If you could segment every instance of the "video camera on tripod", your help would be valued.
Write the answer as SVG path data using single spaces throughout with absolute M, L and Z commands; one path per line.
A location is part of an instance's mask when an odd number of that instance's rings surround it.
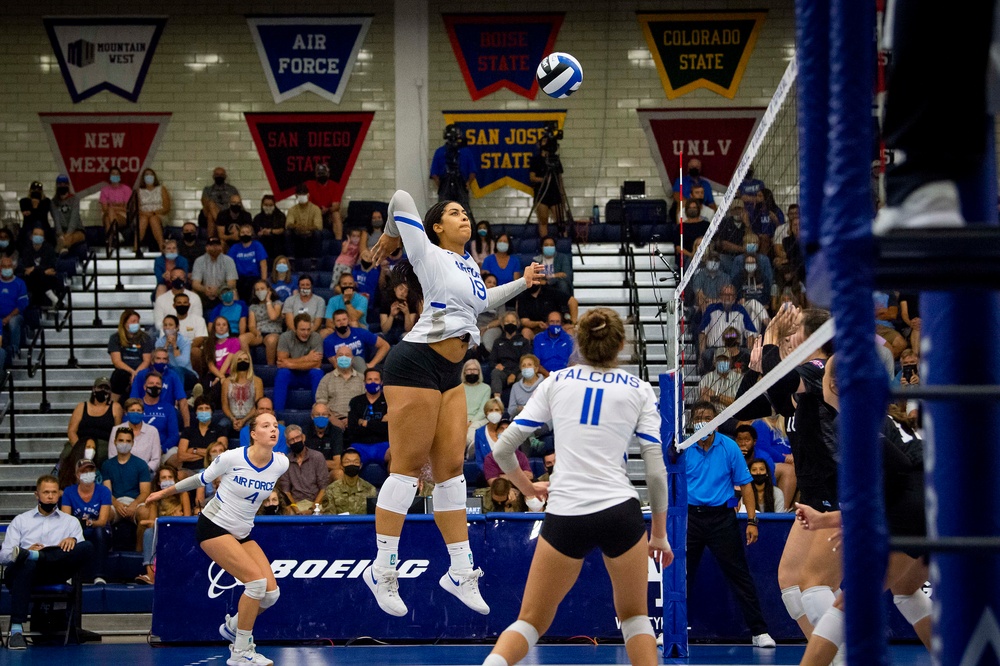
M 558 142 L 564 138 L 564 131 L 558 127 L 557 121 L 548 121 L 543 128 L 540 140 L 540 149 L 546 151 L 545 160 L 546 167 L 549 174 L 559 174 L 563 173 L 563 168 L 560 157 L 558 155 Z
M 461 172 L 459 150 L 467 146 L 467 140 L 458 125 L 450 124 L 445 129 L 443 137 L 445 144 L 445 171 L 439 190 L 439 196 L 443 199 L 466 201 L 467 186 Z

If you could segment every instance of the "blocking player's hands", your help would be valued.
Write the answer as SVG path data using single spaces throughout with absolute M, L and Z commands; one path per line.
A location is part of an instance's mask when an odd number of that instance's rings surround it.
M 668 567 L 672 564 L 674 557 L 670 544 L 665 536 L 657 536 L 651 535 L 648 544 L 649 557 L 656 561 L 664 568 Z
M 526 286 L 530 288 L 539 282 L 539 280 L 545 277 L 543 265 L 535 262 L 532 262 L 524 272 L 524 277 L 526 282 Z

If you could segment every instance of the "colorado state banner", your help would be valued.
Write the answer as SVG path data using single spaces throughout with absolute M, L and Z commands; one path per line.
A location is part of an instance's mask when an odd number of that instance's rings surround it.
M 508 186 L 532 195 L 533 190 L 529 177 L 529 166 L 531 158 L 537 151 L 538 142 L 547 124 L 555 121 L 562 130 L 566 116 L 566 110 L 550 111 L 507 111 L 497 112 L 443 111 L 445 125 L 456 123 L 466 140 L 468 149 L 474 152 L 476 160 L 476 175 L 471 191 L 476 198 Z

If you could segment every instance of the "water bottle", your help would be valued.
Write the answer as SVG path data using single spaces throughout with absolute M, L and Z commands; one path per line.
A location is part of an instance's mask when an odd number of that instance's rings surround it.
M 314 503 L 313 511 L 313 515 L 317 516 L 321 514 L 321 504 L 319 503 Z
M 599 206 L 595 204 L 592 210 L 592 224 L 600 224 L 600 210 Z

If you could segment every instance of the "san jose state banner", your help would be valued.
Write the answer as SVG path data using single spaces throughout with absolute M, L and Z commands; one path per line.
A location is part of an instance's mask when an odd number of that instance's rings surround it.
M 335 183 L 337 198 L 342 195 L 374 115 L 370 112 L 350 113 L 248 113 L 244 114 L 273 192 L 279 200 L 294 194 L 297 185 L 313 178 L 317 164 L 328 164 L 330 171 L 330 179 Z
M 105 89 L 132 102 L 137 101 L 157 45 L 167 20 L 160 16 L 138 16 L 132 17 L 97 16 L 93 17 L 43 17 L 43 23 L 52 45 L 57 61 L 73 102 L 77 103 Z
M 679 156 L 683 153 L 685 163 L 690 158 L 699 158 L 702 163 L 702 176 L 711 182 L 714 190 L 725 191 L 738 165 L 740 158 L 764 112 L 764 108 L 710 109 L 639 109 L 637 113 L 659 171 L 664 188 L 670 192 L 672 182 L 678 177 Z
M 749 12 L 686 11 L 682 12 L 639 13 L 638 18 L 668 99 L 674 99 L 700 88 L 708 89 L 730 99 L 734 98 L 748 63 L 767 12 L 762 10 Z
M 340 102 L 372 19 L 371 15 L 354 16 L 247 16 L 248 23 L 275 102 L 279 103 L 305 92 L 310 91 L 336 104 Z
M 445 124 L 457 124 L 467 142 L 467 147 L 475 153 L 477 166 L 476 175 L 471 191 L 475 197 L 481 197 L 503 187 L 510 187 L 531 194 L 533 190 L 529 177 L 530 158 L 537 152 L 538 142 L 547 124 L 555 121 L 561 130 L 566 118 L 566 110 L 550 111 L 513 111 L 491 112 L 443 111 Z
M 538 91 L 535 71 L 542 58 L 553 50 L 565 13 L 530 13 L 508 14 L 445 14 L 443 18 L 450 41 L 472 99 L 477 100 L 503 88 L 529 99 L 535 99 Z
M 98 190 L 108 183 L 109 172 L 112 167 L 118 167 L 122 173 L 122 182 L 134 187 L 143 169 L 154 166 L 153 159 L 166 130 L 171 113 L 40 113 L 39 117 L 46 131 L 54 157 L 60 171 L 68 175 L 73 191 L 84 196 Z

